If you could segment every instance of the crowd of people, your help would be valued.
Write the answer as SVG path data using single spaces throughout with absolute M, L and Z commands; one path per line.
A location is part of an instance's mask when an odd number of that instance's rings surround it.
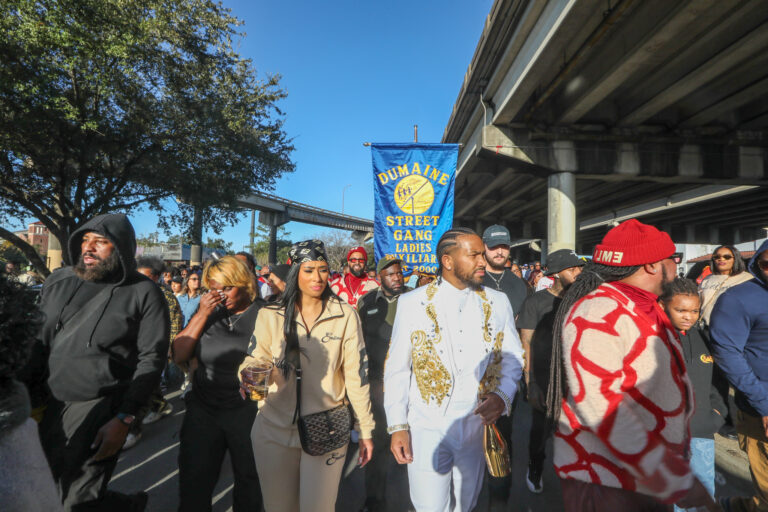
M 549 463 L 558 475 L 565 511 L 768 510 L 768 240 L 746 264 L 736 247 L 723 244 L 712 253 L 708 275 L 698 283 L 677 276 L 680 256 L 668 234 L 632 219 L 612 228 L 587 259 L 565 248 L 548 254 L 545 262 L 517 263 L 510 258 L 511 237 L 505 226 L 493 225 L 480 235 L 467 228 L 451 228 L 436 245 L 438 272 L 405 274 L 405 264 L 395 257 L 383 257 L 370 267 L 365 247 L 351 247 L 344 262 L 330 262 L 321 240 L 294 243 L 286 263 L 259 266 L 251 254 L 215 255 L 202 266 L 167 267 L 160 259 L 136 256 L 136 236 L 125 214 L 96 216 L 71 235 L 67 249 L 71 265 L 50 274 L 37 297 L 11 266 L 0 279 L 0 506 L 1 510 L 145 510 L 147 493 L 123 494 L 107 488 L 121 451 L 140 443 L 142 429 L 173 411 L 165 392 L 177 386 L 183 390 L 185 409 L 179 439 L 179 511 L 208 511 L 227 454 L 233 467 L 233 511 L 334 511 L 349 444 L 357 444 L 357 464 L 365 470 L 365 511 L 386 511 L 390 460 L 407 467 L 408 495 L 416 511 L 473 510 L 486 480 L 493 501 L 508 502 L 512 485 L 510 471 L 489 470 L 487 432 L 496 432 L 511 445 L 512 420 L 524 400 L 531 408 L 526 485 L 530 493 L 543 493 L 548 441 L 555 445 Z M 755 495 L 715 499 L 715 433 L 736 437 L 749 460 Z

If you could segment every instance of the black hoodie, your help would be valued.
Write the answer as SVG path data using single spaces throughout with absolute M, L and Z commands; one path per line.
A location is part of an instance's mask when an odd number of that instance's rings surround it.
M 80 257 L 82 236 L 88 232 L 94 232 L 109 239 L 115 246 L 120 263 L 120 273 L 112 282 L 100 283 L 81 280 L 70 266 L 55 272 L 47 279 L 43 287 L 40 306 L 46 317 L 40 336 L 42 343 L 49 351 L 49 386 L 54 397 L 62 401 L 83 401 L 114 394 L 123 395 L 117 412 L 136 414 L 149 399 L 158 382 L 167 357 L 170 325 L 168 307 L 161 291 L 152 281 L 136 271 L 134 256 L 136 249 L 135 232 L 124 214 L 108 214 L 95 217 L 72 234 L 68 245 L 70 260 L 75 265 Z

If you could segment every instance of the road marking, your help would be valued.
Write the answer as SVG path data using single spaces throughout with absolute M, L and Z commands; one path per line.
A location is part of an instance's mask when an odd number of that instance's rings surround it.
M 177 469 L 148 488 L 144 490 L 144 492 L 148 492 L 153 489 L 161 485 L 175 476 L 179 473 L 179 470 Z
M 221 499 L 229 492 L 233 489 L 233 484 L 231 484 L 231 485 L 222 491 L 212 499 L 212 505 L 214 505 Z
M 186 411 L 187 410 L 182 410 L 180 411 L 179 411 L 175 413 L 173 413 L 173 416 L 177 416 L 185 413 Z
M 140 467 L 170 450 L 178 446 L 179 446 L 180 442 L 177 442 L 169 446 L 154 454 L 145 460 L 127 469 L 112 477 L 111 482 Z

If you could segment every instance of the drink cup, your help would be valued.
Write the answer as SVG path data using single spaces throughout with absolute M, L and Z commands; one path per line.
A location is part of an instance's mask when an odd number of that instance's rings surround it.
M 248 366 L 241 371 L 243 383 L 248 391 L 250 400 L 255 401 L 260 401 L 266 399 L 268 392 L 269 380 L 269 376 L 272 370 L 273 365 L 269 362 L 258 362 Z

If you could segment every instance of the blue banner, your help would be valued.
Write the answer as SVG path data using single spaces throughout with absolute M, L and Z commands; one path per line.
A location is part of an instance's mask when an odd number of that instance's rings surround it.
M 454 186 L 458 152 L 458 144 L 429 144 L 410 143 L 406 144 L 371 144 L 373 168 L 375 208 L 374 227 L 375 261 L 387 256 L 393 256 L 402 260 L 404 272 L 418 271 L 436 273 L 438 268 L 435 250 L 439 239 L 443 233 L 452 227 L 454 208 Z

